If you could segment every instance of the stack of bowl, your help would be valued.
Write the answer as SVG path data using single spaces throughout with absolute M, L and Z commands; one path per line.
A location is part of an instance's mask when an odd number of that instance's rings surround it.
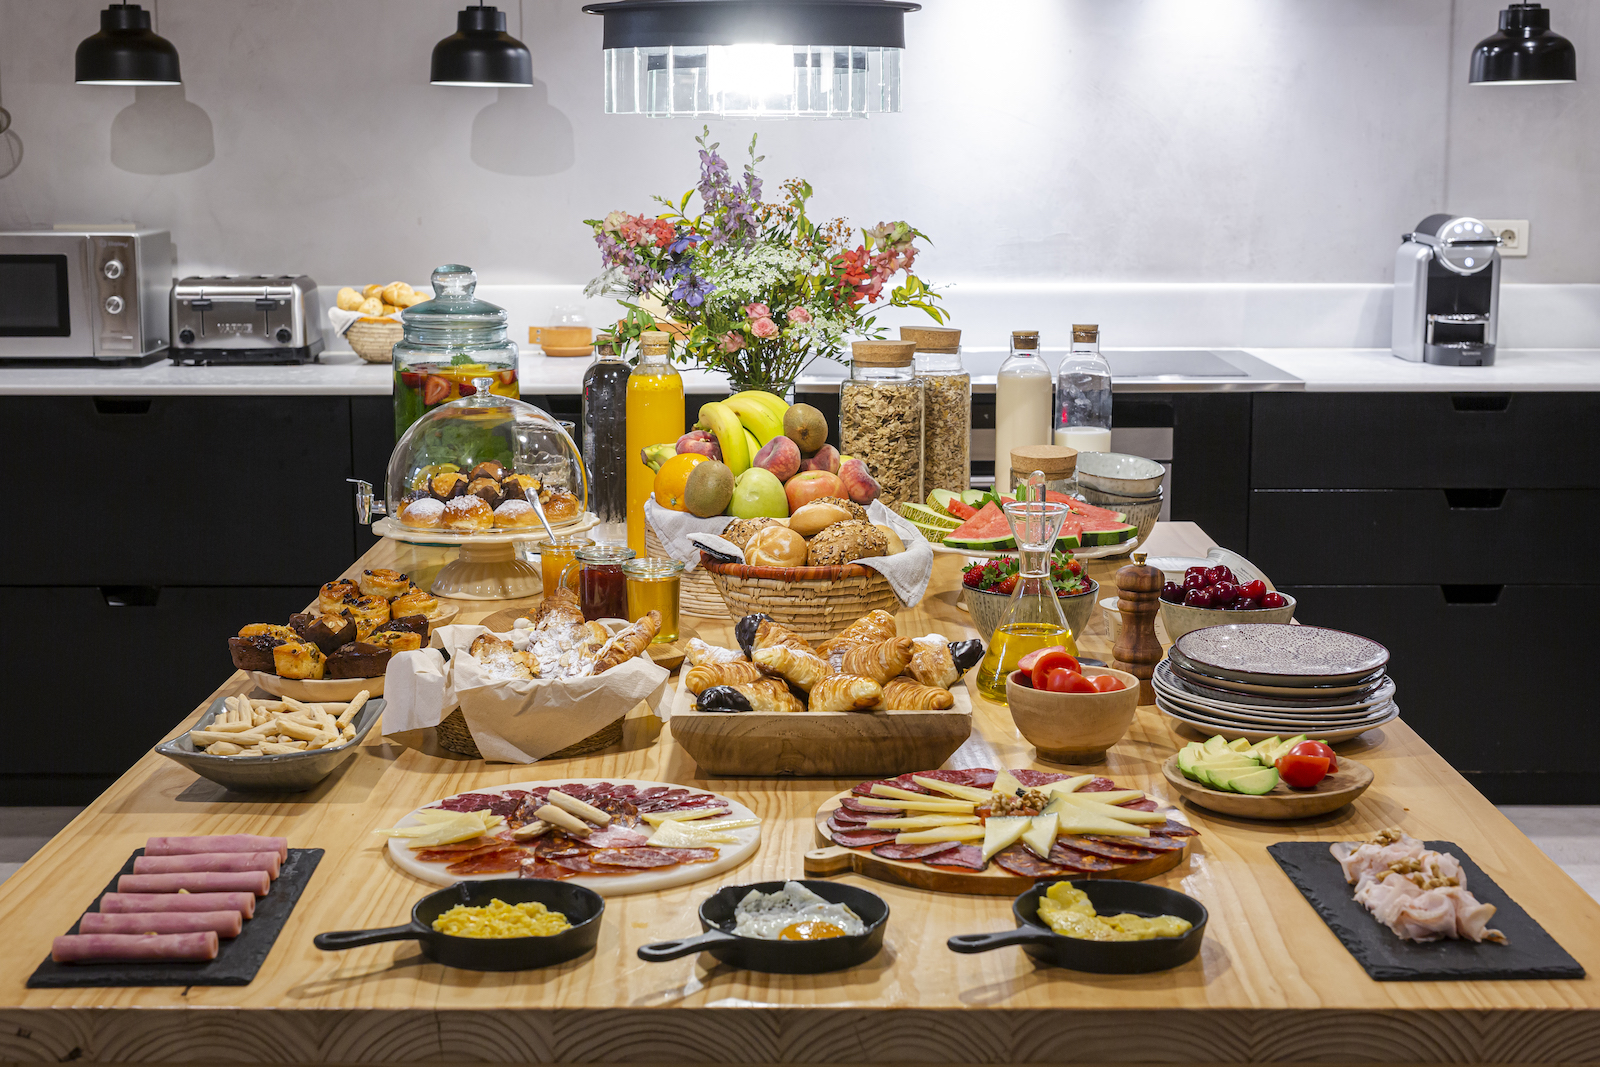
M 1138 526 L 1138 541 L 1142 543 L 1148 537 L 1162 508 L 1165 470 L 1159 462 L 1130 454 L 1080 452 L 1077 458 L 1076 471 L 1080 494 L 1089 504 L 1126 514 L 1126 522 Z
M 1160 711 L 1204 734 L 1258 741 L 1274 736 L 1301 734 L 1331 743 L 1353 738 L 1398 717 L 1394 683 L 1384 672 L 1390 655 L 1384 646 L 1364 637 L 1321 627 L 1266 624 L 1230 624 L 1195 630 L 1178 639 L 1151 678 Z

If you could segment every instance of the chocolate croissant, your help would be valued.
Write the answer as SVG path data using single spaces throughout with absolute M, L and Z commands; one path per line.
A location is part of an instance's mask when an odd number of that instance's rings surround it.
M 891 710 L 948 710 L 954 707 L 954 697 L 947 688 L 923 684 L 904 677 L 889 679 L 882 687 L 885 707 Z
M 826 642 L 817 651 L 826 657 L 835 647 L 841 648 L 855 643 L 879 641 L 895 637 L 898 633 L 894 615 L 882 610 L 874 610 L 854 621 L 837 635 Z
M 804 712 L 807 708 L 789 690 L 785 683 L 777 679 L 767 678 L 756 681 L 711 687 L 699 694 L 697 704 L 701 711 L 755 712 Z
M 703 664 L 692 666 L 683 673 L 683 685 L 690 693 L 698 696 L 711 686 L 732 685 L 760 680 L 763 676 L 759 668 L 751 662 L 741 659 L 737 661 Z
M 911 638 L 898 637 L 884 640 L 854 644 L 845 650 L 841 662 L 841 673 L 858 675 L 872 679 L 880 685 L 903 672 L 909 664 L 914 647 Z
M 592 673 L 597 675 L 634 657 L 643 653 L 660 630 L 662 619 L 660 612 L 652 609 L 632 625 L 618 634 L 596 660 Z
M 885 692 L 878 682 L 869 678 L 846 674 L 831 674 L 818 682 L 811 690 L 809 696 L 810 710 L 815 712 L 848 711 L 866 711 L 880 706 L 884 702 Z
M 782 678 L 808 694 L 816 684 L 832 672 L 827 661 L 815 653 L 784 645 L 775 645 L 755 650 L 753 657 L 754 665 L 767 672 Z
M 742 617 L 735 625 L 735 637 L 745 656 L 752 656 L 755 649 L 782 644 L 805 651 L 816 651 L 803 636 L 775 621 L 765 614 L 751 614 Z

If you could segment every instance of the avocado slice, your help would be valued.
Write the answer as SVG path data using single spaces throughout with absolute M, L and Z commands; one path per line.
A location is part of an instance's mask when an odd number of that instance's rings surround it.
M 1279 783 L 1279 773 L 1273 768 L 1265 768 L 1255 772 L 1231 778 L 1226 788 L 1242 794 L 1259 796 L 1270 792 Z
M 1274 750 L 1271 761 L 1273 765 L 1297 745 L 1307 739 L 1307 735 L 1302 733 L 1294 736 L 1284 741 Z
M 1244 752 L 1250 748 L 1250 744 L 1245 738 L 1239 738 L 1226 743 L 1226 747 L 1236 752 Z
M 1275 735 L 1251 746 L 1246 753 L 1264 764 L 1268 763 L 1270 754 L 1280 742 L 1280 738 Z
M 1196 758 L 1200 750 L 1198 745 L 1192 743 L 1179 750 L 1177 754 L 1177 765 L 1181 773 L 1190 778 L 1196 778 L 1195 768 Z
M 1214 735 L 1203 742 L 1203 748 L 1210 752 L 1219 752 L 1227 747 L 1227 743 L 1218 735 Z

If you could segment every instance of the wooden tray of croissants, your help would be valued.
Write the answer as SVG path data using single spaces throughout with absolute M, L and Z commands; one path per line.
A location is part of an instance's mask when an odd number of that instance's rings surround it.
M 695 760 L 702 774 L 830 777 L 898 774 L 908 765 L 938 766 L 965 741 L 971 730 L 971 701 L 961 677 L 983 658 L 981 641 L 952 642 L 940 635 L 900 635 L 893 614 L 873 610 L 825 642 L 816 645 L 762 613 L 744 616 L 735 626 L 736 649 L 691 639 L 669 725 L 675 740 Z

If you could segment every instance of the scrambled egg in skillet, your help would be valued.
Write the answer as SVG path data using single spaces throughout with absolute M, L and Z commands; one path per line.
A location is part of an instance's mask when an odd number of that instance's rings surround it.
M 1037 916 L 1058 935 L 1096 941 L 1129 941 L 1181 936 L 1193 926 L 1189 921 L 1173 916 L 1144 917 L 1126 913 L 1112 916 L 1099 916 L 1084 892 L 1063 881 L 1052 884 L 1045 895 L 1039 899 Z

